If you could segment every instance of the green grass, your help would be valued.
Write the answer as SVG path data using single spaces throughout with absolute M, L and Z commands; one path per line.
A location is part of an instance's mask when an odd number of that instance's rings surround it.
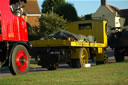
M 63 70 L 49 71 L 38 72 L 30 73 L 23 75 L 14 76 L 1 78 L 0 76 L 0 85 L 128 85 L 128 62 L 123 62 L 125 63 L 118 63 L 110 64 L 95 66 L 90 68 L 74 69 Z

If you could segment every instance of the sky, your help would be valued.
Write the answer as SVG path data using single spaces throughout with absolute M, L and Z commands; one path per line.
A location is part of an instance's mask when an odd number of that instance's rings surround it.
M 66 2 L 73 4 L 73 5 L 76 9 L 78 16 L 81 16 L 92 13 L 95 13 L 96 11 L 99 7 L 101 3 L 101 0 L 66 0 Z M 118 7 L 120 9 L 128 9 L 128 0 L 107 0 L 107 4 Z M 41 9 L 41 6 L 44 0 L 38 0 L 38 2 Z

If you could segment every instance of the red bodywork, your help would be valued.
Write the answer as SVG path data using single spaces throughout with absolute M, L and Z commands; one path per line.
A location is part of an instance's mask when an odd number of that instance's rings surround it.
M 28 41 L 27 24 L 26 26 L 26 24 L 25 20 L 21 17 L 16 16 L 11 12 L 10 5 L 10 0 L 0 0 L 0 15 L 1 29 L 0 37 L 0 41 Z

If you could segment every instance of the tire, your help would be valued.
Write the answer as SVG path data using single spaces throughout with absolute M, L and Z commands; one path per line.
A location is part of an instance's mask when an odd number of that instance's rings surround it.
M 71 59 L 71 64 L 70 64 L 72 68 L 80 68 L 81 67 L 80 63 L 80 59 L 73 59 L 72 61 Z
M 28 72 L 29 71 L 30 63 L 30 59 L 28 51 L 23 45 L 17 45 L 11 50 L 10 57 L 10 63 L 9 68 L 11 73 L 14 75 L 24 74 Z
M 88 64 L 88 60 L 89 54 L 87 49 L 85 48 L 80 48 L 80 52 L 78 56 L 79 59 L 72 59 L 71 61 L 71 65 L 74 69 L 75 68 L 85 67 L 85 64 Z
M 124 55 L 121 53 L 120 53 L 118 49 L 115 49 L 114 53 L 116 62 L 123 62 L 124 60 Z
M 56 70 L 58 68 L 58 64 L 52 64 L 48 66 L 47 69 L 51 71 L 52 70 Z

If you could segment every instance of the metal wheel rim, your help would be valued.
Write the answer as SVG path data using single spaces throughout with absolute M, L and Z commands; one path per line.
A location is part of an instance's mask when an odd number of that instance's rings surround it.
M 85 48 L 84 50 L 83 48 L 81 56 L 81 67 L 85 67 L 85 64 L 89 63 L 88 62 L 88 53 Z

